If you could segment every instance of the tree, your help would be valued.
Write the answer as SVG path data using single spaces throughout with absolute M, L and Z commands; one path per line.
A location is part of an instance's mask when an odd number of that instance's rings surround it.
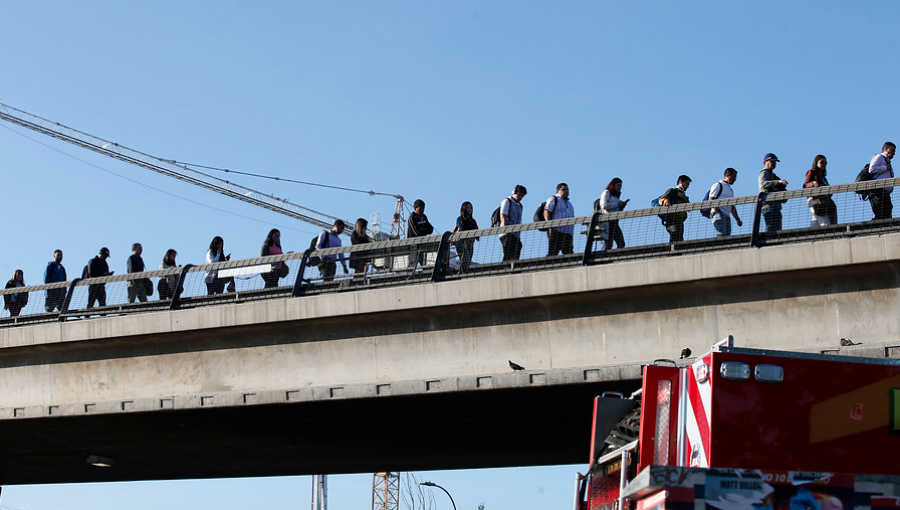
M 401 498 L 403 505 L 406 510 L 435 510 L 435 500 L 431 491 L 426 489 L 419 484 L 424 480 L 412 473 L 407 472 L 402 483 Z

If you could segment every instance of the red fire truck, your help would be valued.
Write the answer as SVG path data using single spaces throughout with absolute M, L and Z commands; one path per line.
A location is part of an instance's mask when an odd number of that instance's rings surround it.
M 675 361 L 660 360 L 644 368 L 642 389 L 626 399 L 619 395 L 606 395 L 596 398 L 589 474 L 579 476 L 575 510 L 625 510 L 626 505 L 639 510 L 689 509 L 756 510 L 848 510 L 852 508 L 900 508 L 900 432 L 900 360 L 849 357 L 734 347 L 730 336 L 688 366 L 678 367 Z

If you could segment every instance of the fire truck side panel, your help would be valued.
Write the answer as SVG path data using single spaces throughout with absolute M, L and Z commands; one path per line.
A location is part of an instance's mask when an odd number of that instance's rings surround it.
M 708 407 L 692 405 L 690 413 L 707 428 L 705 442 L 708 465 L 721 468 L 744 468 L 900 474 L 900 425 L 894 418 L 900 408 L 900 365 L 810 358 L 775 356 L 729 352 L 713 352 L 709 361 L 707 390 L 711 395 Z M 747 363 L 750 373 L 748 380 L 729 380 L 722 376 L 723 363 Z M 756 375 L 759 365 L 770 365 L 783 368 L 783 380 L 779 382 L 761 382 Z M 689 384 L 689 397 L 702 399 L 703 384 Z M 690 368 L 696 371 L 699 362 Z
M 642 391 L 643 404 L 641 410 L 639 440 L 640 445 L 638 471 L 650 465 L 676 465 L 677 452 L 676 452 L 678 397 L 680 390 L 680 370 L 676 367 L 670 366 L 650 365 L 645 367 Z

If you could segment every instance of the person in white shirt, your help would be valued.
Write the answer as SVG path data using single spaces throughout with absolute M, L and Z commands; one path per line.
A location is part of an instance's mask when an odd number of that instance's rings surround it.
M 500 205 L 500 226 L 516 225 L 521 223 L 523 207 L 521 201 L 527 193 L 525 186 L 520 185 L 516 185 L 513 191 L 512 195 L 503 200 Z M 501 235 L 500 239 L 503 251 L 503 262 L 519 260 L 521 254 L 522 246 L 519 232 L 513 232 Z
M 603 214 L 610 214 L 623 211 L 630 199 L 621 200 L 621 194 L 623 182 L 620 178 L 616 177 L 612 179 L 595 204 L 595 212 L 599 212 Z M 606 223 L 606 227 L 607 237 L 604 241 L 604 250 L 613 249 L 613 242 L 617 248 L 625 248 L 624 234 L 619 226 L 619 220 L 613 220 Z
M 869 165 L 869 171 L 873 176 L 873 180 L 893 178 L 894 174 L 892 169 L 891 160 L 895 153 L 896 147 L 894 143 L 890 142 L 885 142 L 881 153 L 874 156 Z M 892 204 L 891 197 L 892 187 L 884 187 L 886 188 L 874 190 L 869 193 L 869 199 L 875 220 L 892 218 Z
M 732 228 L 731 225 L 731 218 L 733 217 L 740 228 L 743 224 L 734 206 L 722 206 L 710 208 L 710 217 L 713 226 L 716 231 L 716 237 L 730 236 Z M 710 200 L 731 198 L 734 196 L 731 186 L 736 181 L 737 175 L 737 171 L 733 168 L 727 168 L 724 173 L 724 177 L 712 185 L 710 190 L 709 197 Z
M 569 186 L 565 183 L 559 183 L 557 186 L 557 193 L 549 198 L 545 203 L 543 215 L 546 221 L 557 219 L 571 218 L 574 217 L 574 207 L 569 200 Z M 549 248 L 547 256 L 556 256 L 561 250 L 564 255 L 574 253 L 574 248 L 573 243 L 574 225 L 568 225 L 549 228 L 548 231 Z

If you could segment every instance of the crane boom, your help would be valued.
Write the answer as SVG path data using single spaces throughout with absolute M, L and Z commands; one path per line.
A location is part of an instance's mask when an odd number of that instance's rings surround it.
M 0 119 L 118 160 L 138 166 L 263 208 L 324 228 L 330 228 L 338 218 L 292 203 L 287 200 L 257 191 L 213 176 L 199 171 L 186 165 L 163 159 L 111 142 L 15 108 L 0 102 Z M 347 225 L 354 225 L 350 220 L 344 220 Z

